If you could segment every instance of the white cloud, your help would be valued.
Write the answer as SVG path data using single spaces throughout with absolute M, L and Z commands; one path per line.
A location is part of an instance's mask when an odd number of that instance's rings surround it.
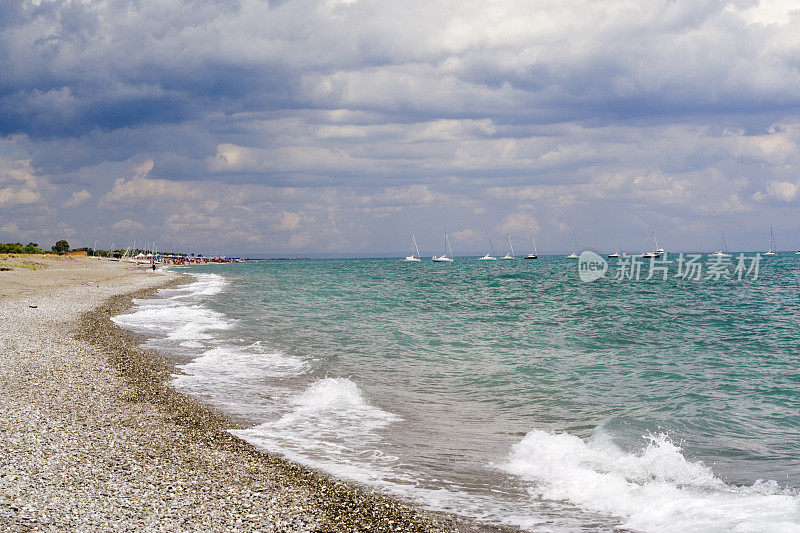
M 495 232 L 502 234 L 522 234 L 527 236 L 531 233 L 537 233 L 542 229 L 535 217 L 527 213 L 515 213 L 505 217 L 494 229 Z
M 742 8 L 733 3 L 729 4 L 726 9 L 733 13 L 735 13 L 749 23 L 764 24 L 786 24 L 790 22 L 792 16 L 798 16 L 798 4 L 793 0 L 756 0 L 758 1 L 740 2 Z
M 288 248 L 293 249 L 303 249 L 308 247 L 314 243 L 315 241 L 314 237 L 308 233 L 292 234 L 287 243 Z
M 63 204 L 67 207 L 75 207 L 87 201 L 92 198 L 92 194 L 88 190 L 84 189 L 80 191 L 77 191 Z
M 800 184 L 783 181 L 772 181 L 767 185 L 766 192 L 769 197 L 786 202 L 794 201 L 800 194 Z
M 483 233 L 470 229 L 462 229 L 454 232 L 450 234 L 453 240 L 475 245 L 474 244 L 483 238 Z
M 143 202 L 150 200 L 155 202 L 176 201 L 197 201 L 204 198 L 203 193 L 191 183 L 183 182 L 178 182 L 162 179 L 155 179 L 135 177 L 130 180 L 119 178 L 115 181 L 112 190 L 102 197 L 101 201 L 111 206 L 115 204 L 124 203 L 131 204 Z
M 0 157 L 0 206 L 10 208 L 40 204 L 43 200 L 42 191 L 49 189 L 48 184 L 36 175 L 30 160 L 18 160 Z
M 111 229 L 117 232 L 130 236 L 136 232 L 140 232 L 144 230 L 145 226 L 140 222 L 128 219 L 123 219 L 112 225 Z
M 428 185 L 420 184 L 413 184 L 413 185 L 394 187 L 388 187 L 378 192 L 367 195 L 362 195 L 358 202 L 366 206 L 399 207 L 418 207 L 432 203 L 438 200 L 442 200 L 443 196 L 432 191 Z
M 112 207 L 116 204 L 139 204 L 149 202 L 167 202 L 171 201 L 186 202 L 196 202 L 211 197 L 202 189 L 209 186 L 207 182 L 176 181 L 147 177 L 155 165 L 151 159 L 135 165 L 132 170 L 133 175 L 130 179 L 122 178 L 116 179 L 111 190 L 101 197 L 100 201 L 106 207 Z
M 33 204 L 39 203 L 41 200 L 41 195 L 37 192 L 27 188 L 21 187 L 8 187 L 0 189 L 0 206 L 9 207 L 14 207 L 22 205 Z
M 216 172 L 235 172 L 246 171 L 269 172 L 292 171 L 296 172 L 305 171 L 322 171 L 351 170 L 358 168 L 358 163 L 348 150 L 314 146 L 282 146 L 271 148 L 255 148 L 238 146 L 230 143 L 217 145 L 217 154 L 208 160 L 209 169 Z
M 279 231 L 292 231 L 298 229 L 301 223 L 301 218 L 298 213 L 282 211 L 281 214 L 280 220 L 275 229 Z
M 0 226 L 0 232 L 8 233 L 11 234 L 15 234 L 19 232 L 19 226 L 14 222 L 9 222 Z

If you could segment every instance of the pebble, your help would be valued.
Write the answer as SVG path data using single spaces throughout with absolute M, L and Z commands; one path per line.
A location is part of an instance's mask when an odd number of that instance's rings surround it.
M 258 450 L 226 431 L 236 425 L 206 405 L 180 394 L 166 384 L 174 370 L 162 357 L 138 348 L 141 339 L 113 324 L 108 318 L 130 306 L 132 296 L 143 297 L 159 286 L 180 281 L 177 274 L 147 275 L 139 271 L 127 271 L 95 283 L 73 283 L 0 297 L 0 524 L 0 529 L 10 531 L 500 531 L 442 513 L 429 512 L 325 475 Z

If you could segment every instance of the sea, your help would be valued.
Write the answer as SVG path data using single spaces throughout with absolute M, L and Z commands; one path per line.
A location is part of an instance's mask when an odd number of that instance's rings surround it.
M 670 266 L 647 279 L 647 263 L 635 277 L 610 259 L 606 275 L 592 282 L 582 281 L 577 261 L 558 256 L 485 262 L 459 256 L 453 263 L 405 262 L 399 259 L 334 259 L 245 262 L 176 268 L 193 279 L 178 288 L 160 290 L 156 298 L 136 300 L 131 311 L 113 320 L 146 336 L 145 346 L 181 362 L 170 385 L 223 411 L 240 427 L 230 432 L 266 451 L 430 509 L 454 513 L 480 522 L 517 526 L 529 531 L 621 530 L 644 531 L 800 531 L 800 255 L 783 253 L 736 272 L 736 255 L 726 273 L 711 275 L 710 255 L 701 258 L 707 269 L 688 279 L 670 253 Z

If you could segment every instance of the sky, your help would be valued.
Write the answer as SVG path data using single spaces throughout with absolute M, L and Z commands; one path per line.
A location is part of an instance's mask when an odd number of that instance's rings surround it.
M 518 251 L 527 251 L 534 234 L 539 251 L 571 250 L 574 233 L 580 249 L 614 250 L 619 236 L 626 251 L 653 249 L 652 234 L 668 250 L 718 250 L 723 228 L 730 250 L 766 250 L 772 224 L 778 249 L 800 249 L 800 4 L 782 0 L 520 0 L 407 0 L 403 2 L 366 0 L 124 0 L 6 0 L 0 3 L 0 241 L 36 242 L 46 247 L 64 238 L 73 246 L 124 247 L 135 242 L 205 254 L 363 254 L 408 251 L 412 231 L 425 255 L 441 252 L 446 227 L 456 254 L 485 252 L 487 232 L 500 252 L 508 232 Z

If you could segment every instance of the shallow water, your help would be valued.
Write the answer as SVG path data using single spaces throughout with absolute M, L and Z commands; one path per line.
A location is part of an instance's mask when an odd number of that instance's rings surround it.
M 234 432 L 257 445 L 303 463 L 441 509 L 492 522 L 520 525 L 529 529 L 565 529 L 621 526 L 638 530 L 795 531 L 800 527 L 800 298 L 800 259 L 789 255 L 763 260 L 758 279 L 707 281 L 579 281 L 575 262 L 558 257 L 487 263 L 459 257 L 453 264 L 360 259 L 256 262 L 191 268 L 198 281 L 179 289 L 162 291 L 159 299 L 138 301 L 132 313 L 115 318 L 118 323 L 149 335 L 148 346 L 192 357 L 173 385 L 252 423 L 250 428 Z

